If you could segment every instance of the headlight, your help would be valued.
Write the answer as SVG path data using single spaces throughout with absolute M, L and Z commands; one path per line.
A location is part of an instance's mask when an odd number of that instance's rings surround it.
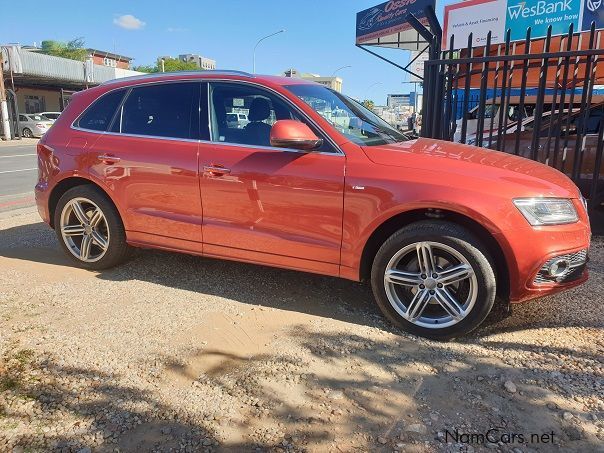
M 530 224 L 534 226 L 545 225 L 556 225 L 578 222 L 578 216 L 575 207 L 570 199 L 544 198 L 522 198 L 520 199 L 514 199 L 513 202 Z

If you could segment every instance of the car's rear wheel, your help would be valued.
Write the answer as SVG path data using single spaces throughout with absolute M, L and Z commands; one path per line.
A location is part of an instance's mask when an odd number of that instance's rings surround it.
M 372 287 L 377 303 L 384 314 L 397 326 L 411 333 L 430 338 L 445 340 L 468 333 L 480 325 L 492 308 L 496 293 L 496 281 L 494 271 L 486 250 L 472 234 L 456 224 L 440 221 L 422 221 L 399 230 L 388 239 L 377 252 L 372 269 Z
M 28 128 L 24 128 L 22 131 L 22 136 L 25 138 L 32 138 L 33 136 L 33 132 Z
M 54 215 L 54 224 L 56 233 L 61 245 L 68 255 L 81 266 L 90 269 L 105 269 L 116 265 L 126 260 L 130 253 L 131 249 L 126 242 L 125 231 L 120 217 L 115 207 L 102 191 L 91 185 L 76 186 L 68 191 L 59 199 Z

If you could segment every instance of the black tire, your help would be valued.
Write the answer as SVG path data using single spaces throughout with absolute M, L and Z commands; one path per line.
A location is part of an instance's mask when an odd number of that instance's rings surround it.
M 59 200 L 53 215 L 53 223 L 56 235 L 62 248 L 69 257 L 81 267 L 93 270 L 100 270 L 113 267 L 127 260 L 132 254 L 133 248 L 127 244 L 125 230 L 120 216 L 116 208 L 110 199 L 99 189 L 92 185 L 81 185 L 72 188 L 65 192 Z M 106 227 L 109 232 L 108 237 L 109 238 L 106 253 L 97 261 L 92 262 L 82 261 L 73 254 L 63 238 L 61 231 L 61 217 L 64 207 L 75 198 L 84 198 L 89 200 L 96 204 L 103 214 L 106 220 Z
M 438 340 L 446 340 L 466 334 L 478 327 L 485 319 L 493 307 L 496 294 L 496 281 L 494 267 L 486 249 L 471 233 L 464 228 L 456 224 L 443 221 L 421 221 L 407 226 L 394 233 L 381 247 L 375 256 L 372 268 L 371 283 L 376 302 L 385 316 L 397 327 L 408 332 L 416 335 Z M 388 297 L 384 275 L 389 262 L 400 251 L 413 244 L 426 241 L 442 244 L 453 249 L 467 260 L 474 272 L 475 277 L 476 297 L 472 307 L 465 317 L 455 324 L 445 327 L 439 327 L 435 324 L 431 327 L 420 326 L 406 319 L 395 309 Z
M 22 136 L 25 138 L 31 138 L 33 137 L 33 133 L 31 129 L 27 128 L 24 128 L 22 131 Z

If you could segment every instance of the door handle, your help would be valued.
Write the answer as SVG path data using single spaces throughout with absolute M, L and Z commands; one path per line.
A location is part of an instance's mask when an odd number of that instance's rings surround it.
M 222 176 L 231 172 L 231 170 L 227 168 L 220 166 L 216 165 L 211 165 L 207 166 L 204 166 L 203 169 L 204 173 L 209 174 L 215 176 Z
M 97 156 L 98 159 L 103 162 L 107 164 L 113 164 L 119 162 L 121 159 L 118 157 L 110 155 L 104 154 Z

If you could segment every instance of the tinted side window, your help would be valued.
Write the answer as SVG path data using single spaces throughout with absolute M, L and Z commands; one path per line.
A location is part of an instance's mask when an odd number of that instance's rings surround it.
M 588 118 L 586 134 L 598 134 L 599 130 L 604 114 L 604 110 L 600 109 L 590 111 L 590 117 Z
M 102 131 L 106 131 L 124 95 L 125 90 L 117 90 L 102 96 L 91 105 L 80 118 L 77 124 L 78 127 L 91 130 Z
M 125 101 L 121 115 L 121 123 L 120 132 L 130 134 L 177 138 L 197 138 L 198 132 L 198 121 L 196 112 L 199 111 L 199 83 L 169 83 L 133 88 Z
M 308 123 L 297 111 L 279 97 L 268 91 L 257 87 L 235 83 L 218 82 L 210 84 L 210 97 L 211 141 L 247 145 L 270 147 L 270 133 L 272 125 L 279 120 L 291 119 L 305 122 L 320 138 L 321 135 L 312 124 Z M 322 145 L 316 151 L 335 152 L 325 139 Z

